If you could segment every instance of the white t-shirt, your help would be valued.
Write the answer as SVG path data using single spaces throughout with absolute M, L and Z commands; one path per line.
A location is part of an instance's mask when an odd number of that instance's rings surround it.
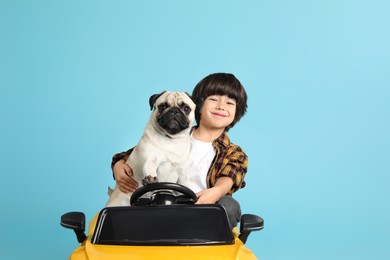
M 211 164 L 215 156 L 216 152 L 211 142 L 204 142 L 194 139 L 191 134 L 191 148 L 190 153 L 191 163 L 188 174 L 189 182 L 189 188 L 193 190 L 196 193 L 207 188 L 206 179 L 207 174 L 209 170 Z

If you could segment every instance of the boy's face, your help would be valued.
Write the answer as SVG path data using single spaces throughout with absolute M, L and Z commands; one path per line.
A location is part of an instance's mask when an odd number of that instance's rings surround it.
M 236 101 L 228 96 L 214 95 L 210 95 L 212 96 L 207 97 L 203 104 L 201 110 L 200 123 L 208 127 L 224 129 L 232 123 L 235 117 L 236 109 Z

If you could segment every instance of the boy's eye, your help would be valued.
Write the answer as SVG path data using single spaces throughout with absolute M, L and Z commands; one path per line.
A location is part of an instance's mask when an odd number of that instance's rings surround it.
M 229 98 L 228 100 L 227 98 L 227 104 L 230 105 L 236 105 L 236 101 L 233 99 Z

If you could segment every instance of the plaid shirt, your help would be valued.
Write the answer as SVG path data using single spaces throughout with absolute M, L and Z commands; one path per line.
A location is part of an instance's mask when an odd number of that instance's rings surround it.
M 225 131 L 221 136 L 213 141 L 213 145 L 216 151 L 216 155 L 209 169 L 206 180 L 208 187 L 213 187 L 216 183 L 219 177 L 228 177 L 233 180 L 233 184 L 232 189 L 228 192 L 229 196 L 239 189 L 245 187 L 245 183 L 244 178 L 247 171 L 248 161 L 248 157 L 240 147 L 230 142 L 227 132 Z M 129 156 L 134 148 L 127 151 L 119 153 L 114 155 L 112 159 L 111 167 L 113 167 L 115 163 L 122 159 L 126 160 Z
M 245 175 L 247 171 L 248 161 L 248 157 L 240 147 L 230 142 L 227 132 L 225 131 L 221 136 L 213 141 L 213 145 L 216 151 L 216 155 L 208 172 L 206 179 L 207 184 L 209 188 L 215 185 L 219 177 L 228 177 L 233 180 L 233 184 L 232 188 L 228 194 L 231 195 L 240 188 L 244 188 L 246 184 L 244 180 Z

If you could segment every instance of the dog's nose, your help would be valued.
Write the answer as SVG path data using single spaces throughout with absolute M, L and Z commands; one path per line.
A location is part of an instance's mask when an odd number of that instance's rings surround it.
M 175 114 L 177 114 L 179 112 L 178 108 L 174 108 L 172 109 L 171 109 L 170 113 Z

